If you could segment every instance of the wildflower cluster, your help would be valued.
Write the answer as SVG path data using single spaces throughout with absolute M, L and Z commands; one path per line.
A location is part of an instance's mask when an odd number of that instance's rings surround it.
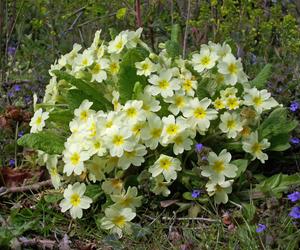
M 102 228 L 121 235 L 123 231 L 130 231 L 130 222 L 136 217 L 136 209 L 142 205 L 142 196 L 137 194 L 148 187 L 156 195 L 170 196 L 169 186 L 176 181 L 183 169 L 188 169 L 183 160 L 190 152 L 194 152 L 195 144 L 200 152 L 204 145 L 196 143 L 210 135 L 218 135 L 221 140 L 241 143 L 245 158 L 252 160 L 257 159 L 263 163 L 269 158 L 265 151 L 271 146 L 267 138 L 261 138 L 257 130 L 263 112 L 279 105 L 265 89 L 260 90 L 250 84 L 242 66 L 241 59 L 236 59 L 228 45 L 209 42 L 208 45 L 202 45 L 199 51 L 191 55 L 190 59 L 172 58 L 164 47 L 158 55 L 153 53 L 140 39 L 142 29 L 135 31 L 123 31 L 108 43 L 100 40 L 100 31 L 96 32 L 92 45 L 81 52 L 81 45 L 75 44 L 71 52 L 61 57 L 51 68 L 50 73 L 52 77 L 46 91 L 43 104 L 47 107 L 47 113 L 38 108 L 30 124 L 32 133 L 41 132 L 45 126 L 50 126 L 47 120 L 59 105 L 65 103 L 66 94 L 76 89 L 68 80 L 59 78 L 55 72 L 63 71 L 102 90 L 104 99 L 110 102 L 112 108 L 100 110 L 95 104 L 95 100 L 85 99 L 73 110 L 67 138 L 61 155 L 43 155 L 55 188 L 65 187 L 67 183 L 72 183 L 64 190 L 64 198 L 60 204 L 63 212 L 70 210 L 71 216 L 81 218 L 83 209 L 89 208 L 92 200 L 84 195 L 86 187 L 85 183 L 99 183 L 107 199 L 101 224 Z M 239 167 L 232 162 L 233 155 L 225 148 L 216 153 L 209 147 L 205 160 L 199 166 L 202 179 L 206 181 L 206 191 L 209 196 L 213 196 L 216 203 L 226 203 Z M 143 59 L 133 62 L 134 76 L 142 81 L 136 82 L 132 97 L 126 100 L 122 99 L 120 76 L 121 67 L 127 52 L 137 49 L 144 50 Z M 129 170 L 149 179 L 148 186 L 143 187 L 126 183 L 127 174 Z M 207 96 L 202 96 L 201 89 L 207 89 Z M 129 85 L 132 79 L 127 79 Z

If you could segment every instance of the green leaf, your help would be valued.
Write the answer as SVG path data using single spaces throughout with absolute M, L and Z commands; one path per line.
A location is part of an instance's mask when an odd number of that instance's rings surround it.
M 270 139 L 271 147 L 270 146 L 269 150 L 274 151 L 284 151 L 290 148 L 291 145 L 290 145 L 289 141 L 290 135 L 286 133 L 282 134 L 279 134 L 274 136 Z
M 100 89 L 96 88 L 87 82 L 83 80 L 75 78 L 75 77 L 65 72 L 57 70 L 53 70 L 52 72 L 60 79 L 62 79 L 66 81 L 76 87 L 77 89 L 81 91 L 82 96 L 90 101 L 94 103 L 95 102 L 100 109 L 101 110 L 107 111 L 107 107 L 108 108 L 112 109 L 112 105 L 104 96 Z
M 198 99 L 201 100 L 206 97 L 210 97 L 210 94 L 208 90 L 207 91 L 207 87 L 209 83 L 209 79 L 207 78 L 202 78 L 199 83 L 197 89 L 197 91 L 196 91 Z
M 65 138 L 64 138 L 53 133 L 48 131 L 44 131 L 37 133 L 27 134 L 23 136 L 17 141 L 18 145 L 25 147 L 43 151 L 49 154 L 60 154 L 64 151 L 64 146 Z
M 91 108 L 97 111 L 100 110 L 106 109 L 106 107 L 102 103 L 97 100 L 91 100 L 94 99 L 90 96 L 77 89 L 72 89 L 68 91 L 67 96 L 67 101 L 70 109 L 73 110 L 79 107 L 84 100 L 86 99 L 93 102 L 93 104 Z
M 282 192 L 287 191 L 290 187 L 291 185 L 295 185 L 295 186 L 300 184 L 300 176 L 299 174 L 289 175 L 285 175 L 280 173 L 271 177 L 266 179 L 256 186 L 256 190 L 260 191 L 266 194 L 267 195 L 273 195 L 276 197 L 280 197 Z
M 256 206 L 255 208 L 254 204 L 250 203 L 252 204 L 243 204 L 243 206 L 242 213 L 244 217 L 245 217 L 247 221 L 252 221 L 254 218 L 256 211 Z
M 134 89 L 136 82 L 140 82 L 141 85 L 144 86 L 147 84 L 147 79 L 143 76 L 138 76 L 136 73 L 135 63 L 138 62 L 142 61 L 148 56 L 148 52 L 146 50 L 139 48 L 135 48 L 127 51 L 124 55 L 123 60 L 120 65 L 120 70 L 118 76 L 119 80 L 119 84 L 120 102 L 123 104 L 128 100 L 132 99 L 132 97 Z
M 245 172 L 247 168 L 248 164 L 248 160 L 244 159 L 237 159 L 239 160 L 235 160 L 231 162 L 233 164 L 237 166 L 238 167 L 237 174 L 235 178 L 237 178 L 241 176 L 241 174 Z
M 290 122 L 287 116 L 287 110 L 284 108 L 279 107 L 271 112 L 269 115 L 263 122 L 259 128 L 259 132 L 261 138 L 268 138 L 268 139 L 272 138 L 272 136 L 291 132 L 293 129 L 297 127 L 298 123 L 298 122 L 294 120 Z
M 119 19 L 123 19 L 125 16 L 127 12 L 127 8 L 122 8 L 118 10 L 116 14 L 116 18 Z
M 44 199 L 46 203 L 50 203 L 52 204 L 56 203 L 62 199 L 63 199 L 63 194 L 61 193 L 55 193 L 51 194 L 47 194 L 43 196 Z
M 172 26 L 171 33 L 171 41 L 179 43 L 180 33 L 180 28 L 179 24 L 175 24 Z
M 260 73 L 249 83 L 253 86 L 259 89 L 265 88 L 265 86 L 272 73 L 272 65 L 270 64 L 266 64 L 262 70 L 261 69 Z
M 92 202 L 95 202 L 100 198 L 103 193 L 103 192 L 100 185 L 94 184 L 90 185 L 87 185 L 85 195 L 89 197 L 94 201 Z
M 174 58 L 180 55 L 181 54 L 181 50 L 180 46 L 178 42 L 175 42 L 171 40 L 170 40 L 168 41 L 167 41 L 165 45 L 166 49 L 166 50 L 168 54 L 171 58 Z
M 48 118 L 47 122 L 50 121 L 57 123 L 65 124 L 67 125 L 72 120 L 74 116 L 71 112 L 70 110 L 62 110 L 58 111 L 53 111 L 49 114 L 49 118 Z

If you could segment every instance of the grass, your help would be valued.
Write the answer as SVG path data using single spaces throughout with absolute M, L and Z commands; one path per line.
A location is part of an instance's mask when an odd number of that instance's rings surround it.
M 125 234 L 122 239 L 118 239 L 113 235 L 108 235 L 100 229 L 99 223 L 101 216 L 100 207 L 95 206 L 86 213 L 84 218 L 79 220 L 72 220 L 68 214 L 63 214 L 59 211 L 57 191 L 47 190 L 37 193 L 25 193 L 11 194 L 1 198 L 0 221 L 2 225 L 0 232 L 0 243 L 1 249 L 8 249 L 10 245 L 12 249 L 25 240 L 35 239 L 35 243 L 25 249 L 42 249 L 44 242 L 50 241 L 53 247 L 57 247 L 64 242 L 64 235 L 68 237 L 67 245 L 75 249 L 161 249 L 288 249 L 299 249 L 300 231 L 297 227 L 298 222 L 293 221 L 288 215 L 290 204 L 285 198 L 278 199 L 272 198 L 260 202 L 252 219 L 246 218 L 244 211 L 234 205 L 220 208 L 200 207 L 198 218 L 206 217 L 208 221 L 197 219 L 187 219 L 186 211 L 179 212 L 176 205 L 162 209 L 152 209 L 149 203 L 137 213 L 141 215 L 134 222 L 131 235 Z M 260 234 L 255 231 L 258 223 L 267 224 L 267 229 Z M 87 246 L 96 248 L 82 248 Z M 145 210 L 146 206 L 150 208 Z

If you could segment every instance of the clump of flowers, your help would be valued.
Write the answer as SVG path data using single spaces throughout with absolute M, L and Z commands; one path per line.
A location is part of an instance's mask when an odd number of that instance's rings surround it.
M 121 236 L 124 231 L 129 232 L 131 223 L 143 201 L 143 197 L 150 191 L 156 195 L 169 196 L 171 192 L 169 188 L 185 170 L 196 168 L 200 170 L 195 177 L 203 184 L 195 187 L 206 191 L 206 195 L 213 197 L 216 203 L 226 203 L 237 175 L 239 166 L 237 161 L 242 159 L 250 161 L 257 159 L 262 163 L 268 160 L 267 150 L 272 146 L 268 138 L 262 138 L 259 128 L 263 113 L 279 105 L 266 90 L 252 86 L 243 70 L 241 59 L 236 58 L 227 44 L 216 44 L 211 42 L 207 45 L 202 45 L 199 51 L 192 53 L 188 59 L 184 59 L 179 56 L 172 57 L 167 48 L 163 45 L 160 54 L 154 54 L 141 39 L 142 29 L 135 31 L 123 31 L 108 43 L 100 39 L 100 31 L 96 32 L 92 46 L 82 51 L 81 45 L 75 44 L 71 52 L 63 56 L 52 66 L 49 72 L 52 77 L 46 91 L 43 103 L 36 112 L 31 122 L 31 133 L 53 131 L 65 135 L 64 149 L 61 154 L 43 155 L 55 188 L 64 188 L 64 199 L 60 204 L 63 213 L 68 210 L 73 218 L 81 218 L 82 210 L 90 207 L 92 200 L 85 195 L 85 191 L 92 183 L 96 183 L 106 199 L 102 212 L 101 227 Z M 237 157 L 224 142 L 238 144 L 240 152 Z M 71 116 L 69 123 L 63 122 L 67 119 L 54 119 L 59 112 Z M 191 155 L 197 155 L 201 158 L 198 162 L 192 162 Z M 130 181 L 129 175 L 134 175 L 139 183 Z M 210 144 L 208 139 L 213 136 L 216 141 Z M 200 193 L 193 191 L 193 197 L 198 197 Z M 203 139 L 208 140 L 205 144 L 197 143 Z

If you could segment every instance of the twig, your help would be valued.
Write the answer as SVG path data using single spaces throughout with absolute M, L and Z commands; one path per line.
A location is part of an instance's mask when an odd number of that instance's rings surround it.
M 136 16 L 137 25 L 138 27 L 142 27 L 141 12 L 141 5 L 140 0 L 136 0 L 135 6 Z
M 51 180 L 46 180 L 48 181 L 44 181 L 37 183 L 33 184 L 19 187 L 15 187 L 5 188 L 5 187 L 0 189 L 0 196 L 2 196 L 9 193 L 15 193 L 29 191 L 35 191 L 43 187 L 47 186 L 51 186 L 52 184 Z
M 183 59 L 185 58 L 186 52 L 187 43 L 188 31 L 188 25 L 190 17 L 191 1 L 192 0 L 188 0 L 188 7 L 187 11 L 186 24 L 184 36 L 183 45 Z
M 199 217 L 192 218 L 190 217 L 180 218 L 166 217 L 162 217 L 162 220 L 174 220 L 174 219 L 179 221 L 188 220 L 204 221 L 211 222 L 221 222 L 220 220 L 207 218 Z
M 64 34 L 65 34 L 73 30 L 79 19 L 82 15 L 83 14 L 83 10 L 81 10 L 77 15 L 70 27 L 69 27 L 67 31 L 64 32 Z
M 35 238 L 31 239 L 28 239 L 24 237 L 19 237 L 18 239 L 19 243 L 23 246 L 39 246 L 43 249 L 52 249 L 56 246 L 57 248 L 57 244 L 54 240 L 42 239 Z

